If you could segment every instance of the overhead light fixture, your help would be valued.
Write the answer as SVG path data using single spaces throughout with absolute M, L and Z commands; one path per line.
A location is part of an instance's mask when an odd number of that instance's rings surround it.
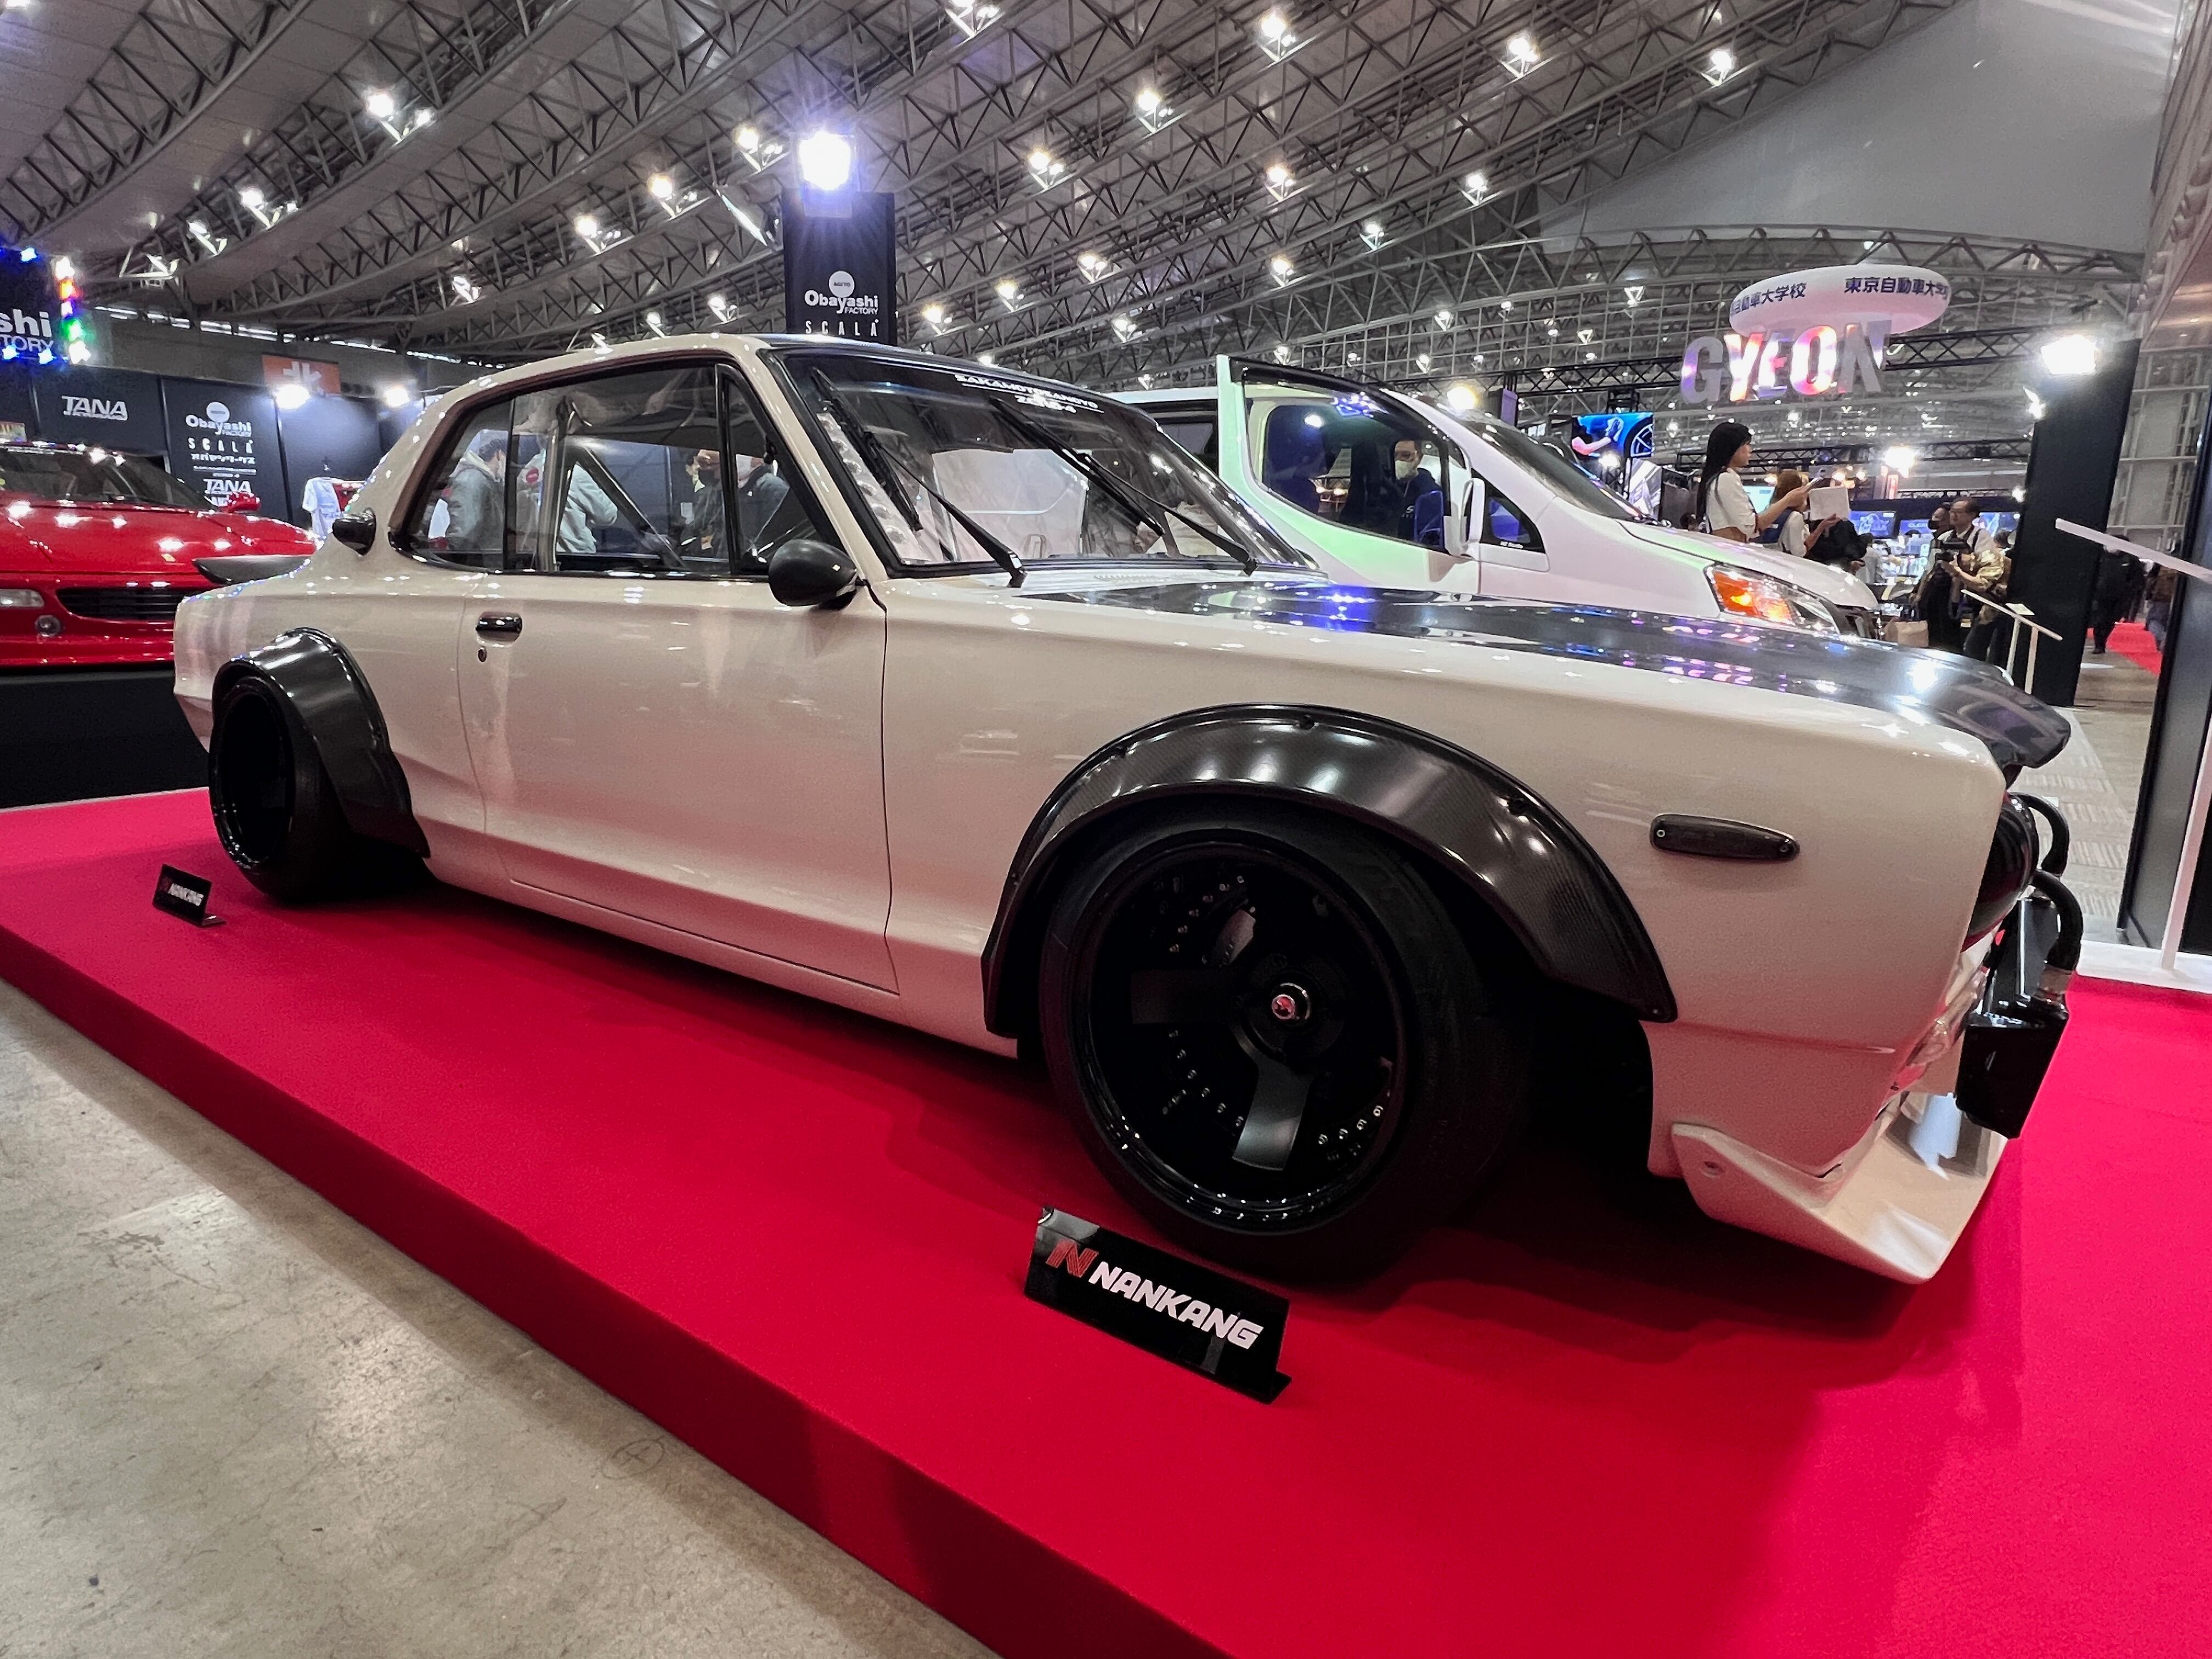
M 396 114 L 398 106 L 393 94 L 386 89 L 374 89 L 366 93 L 363 99 L 364 107 L 368 116 L 380 122 L 387 122 Z
M 1717 85 L 1729 77 L 1735 70 L 1736 60 L 1733 52 L 1726 47 L 1716 48 L 1710 55 L 1705 71 L 1706 78 L 1712 83 Z
M 1431 368 L 1432 362 L 1431 354 L 1424 352 L 1417 354 L 1414 360 L 1418 370 L 1425 373 Z
M 732 310 L 726 295 L 717 293 L 708 296 L 706 302 L 709 310 L 717 320 L 726 320 Z
M 213 236 L 205 221 L 196 217 L 187 222 L 185 228 L 187 234 L 210 254 L 220 254 L 228 246 L 228 240 Z
M 1452 413 L 1463 415 L 1474 411 L 1479 405 L 1480 399 L 1480 392 L 1471 386 L 1462 382 L 1453 384 L 1446 389 L 1443 398 L 1447 407 Z
M 969 39 L 973 39 L 1001 15 L 1001 9 L 996 4 L 977 3 L 977 0 L 948 0 L 944 13 Z
M 739 154 L 744 157 L 757 172 L 780 158 L 786 149 L 781 142 L 765 137 L 756 126 L 747 124 L 734 129 L 732 137 Z
M 945 307 L 941 303 L 933 301 L 922 307 L 920 313 L 923 321 L 935 332 L 940 335 L 945 331 L 948 313 Z
M 605 335 L 602 332 L 595 331 L 590 336 L 596 351 L 602 354 L 611 351 L 611 347 Z
M 1009 310 L 1019 309 L 1020 290 L 1018 282 L 1012 278 L 1003 278 L 994 284 L 994 292 Z
M 1347 349 L 1345 356 L 1348 364 L 1358 364 L 1361 360 L 1360 354 L 1355 349 Z
M 1295 269 L 1292 260 L 1286 254 L 1278 253 L 1268 260 L 1268 270 L 1279 285 L 1286 285 L 1293 280 Z
M 977 353 L 975 360 L 981 365 L 986 367 L 995 367 L 996 359 L 994 354 L 988 350 Z
M 1502 313 L 1510 313 L 1514 308 L 1514 302 L 1510 299 L 1502 299 L 1499 302 L 1499 308 Z
M 58 283 L 67 283 L 76 281 L 76 272 L 73 260 L 66 256 L 55 258 L 52 264 L 52 271 L 54 280 Z
M 1156 88 L 1148 86 L 1139 89 L 1133 100 L 1133 108 L 1138 118 L 1148 129 L 1156 132 L 1174 119 L 1176 113 Z
M 1270 164 L 1265 168 L 1264 177 L 1267 189 L 1277 201 L 1284 200 L 1295 188 L 1295 179 L 1288 166 L 1279 161 Z
M 1361 228 L 1362 240 L 1370 250 L 1379 250 L 1385 243 L 1387 237 L 1385 228 L 1379 220 L 1371 219 L 1365 222 Z
M 1583 327 L 1577 330 L 1578 342 L 1586 344 L 1589 343 L 1594 336 L 1594 330 L 1589 327 Z
M 1882 458 L 1884 465 L 1891 471 L 1902 475 L 1910 473 L 1918 458 L 1916 451 L 1909 447 L 1895 446 L 1884 450 Z
M 388 383 L 380 389 L 380 400 L 386 408 L 396 410 L 403 409 L 415 400 L 415 393 L 410 386 L 399 383 Z
M 1111 327 L 1117 338 L 1125 343 L 1134 338 L 1139 331 L 1139 326 L 1134 319 L 1125 314 L 1113 317 Z
M 1449 307 L 1440 308 L 1433 313 L 1432 319 L 1438 331 L 1449 331 L 1454 327 L 1455 320 L 1455 313 Z
M 1111 264 L 1103 256 L 1093 252 L 1085 251 L 1076 255 L 1079 272 L 1088 281 L 1095 283 L 1110 272 Z
M 1056 159 L 1048 149 L 1041 145 L 1032 148 L 1026 159 L 1028 169 L 1041 188 L 1048 188 L 1064 176 L 1067 170 L 1066 165 Z
M 643 319 L 647 326 L 657 335 L 665 335 L 666 331 L 662 315 L 658 310 L 647 312 Z
M 1145 389 L 1152 389 L 1154 384 L 1154 376 L 1149 373 L 1139 374 L 1139 386 Z
M 588 243 L 596 243 L 601 235 L 602 227 L 596 216 L 588 213 L 576 215 L 572 222 L 574 230 L 580 238 Z
M 1287 364 L 1291 361 L 1292 354 L 1290 348 L 1285 343 L 1279 343 L 1273 349 L 1272 356 L 1279 364 Z
M 251 210 L 258 210 L 265 201 L 264 192 L 257 185 L 248 185 L 240 188 L 238 194 L 240 203 Z
M 465 274 L 456 272 L 450 276 L 450 283 L 457 303 L 462 305 L 474 304 L 480 297 L 482 290 Z
M 1484 171 L 1470 171 L 1462 180 L 1462 192 L 1473 203 L 1479 205 L 1486 199 L 1489 191 L 1489 184 Z
M 1256 26 L 1256 33 L 1261 48 L 1273 61 L 1279 63 L 1297 48 L 1301 42 L 1291 30 L 1288 21 L 1280 9 L 1270 10 L 1261 18 Z
M 854 153 L 850 139 L 844 135 L 819 129 L 801 140 L 798 148 L 798 161 L 803 181 L 823 191 L 843 189 L 851 179 Z
M 1557 338 L 1559 332 L 1557 325 L 1548 325 L 1546 331 L 1547 338 Z
M 1624 303 L 1632 309 L 1640 304 L 1646 290 L 1644 285 L 1628 285 L 1624 289 Z
M 1525 33 L 1519 33 L 1510 38 L 1506 45 L 1504 65 L 1516 78 L 1526 74 L 1540 61 L 1537 48 L 1531 36 Z
M 274 400 L 281 410 L 295 410 L 302 407 L 310 400 L 310 387 L 298 380 L 285 380 L 274 389 Z
M 2056 376 L 2072 378 L 2094 374 L 2100 365 L 2097 342 L 2087 334 L 2075 333 L 2058 337 L 2042 344 L 2039 355 L 2046 371 Z
M 665 173 L 655 173 L 647 180 L 647 191 L 655 200 L 665 203 L 673 197 L 675 190 L 674 180 Z

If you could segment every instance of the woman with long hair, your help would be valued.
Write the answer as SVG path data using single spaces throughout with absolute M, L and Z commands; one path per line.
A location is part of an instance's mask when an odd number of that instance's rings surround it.
M 1697 493 L 1696 518 L 1710 533 L 1741 543 L 1753 541 L 1793 509 L 1802 509 L 1809 492 L 1803 484 L 1787 493 L 1778 492 L 1765 511 L 1753 510 L 1738 473 L 1752 465 L 1752 435 L 1748 428 L 1735 421 L 1719 422 L 1710 434 Z

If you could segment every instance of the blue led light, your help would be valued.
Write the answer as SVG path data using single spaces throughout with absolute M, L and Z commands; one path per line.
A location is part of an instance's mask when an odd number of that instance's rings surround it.
M 18 255 L 20 261 L 25 263 L 31 263 L 38 261 L 40 256 L 36 247 L 26 247 L 20 250 Z

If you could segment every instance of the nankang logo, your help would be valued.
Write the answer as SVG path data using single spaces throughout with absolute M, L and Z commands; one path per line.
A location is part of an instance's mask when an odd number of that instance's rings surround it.
M 65 394 L 63 398 L 64 417 L 107 422 L 127 422 L 130 418 L 127 403 L 122 399 L 102 399 L 81 395 Z
M 856 282 L 849 272 L 841 270 L 833 272 L 827 280 L 827 294 L 810 287 L 805 293 L 805 302 L 809 307 L 833 312 L 838 315 L 876 316 L 880 310 L 881 298 L 875 295 L 856 295 Z
M 1061 1268 L 1090 1285 L 1152 1310 L 1167 1319 L 1192 1325 L 1206 1335 L 1222 1338 L 1236 1347 L 1249 1350 L 1263 1334 L 1264 1327 L 1227 1310 L 1218 1309 L 1191 1295 L 1174 1291 L 1170 1286 L 1158 1284 L 1132 1270 L 1121 1268 L 1099 1258 L 1097 1249 L 1079 1248 L 1071 1239 L 1056 1239 L 1047 1260 L 1047 1267 Z
M 218 401 L 211 401 L 206 407 L 204 416 L 185 415 L 184 423 L 189 428 L 230 437 L 250 438 L 253 430 L 249 422 L 232 419 L 228 405 Z

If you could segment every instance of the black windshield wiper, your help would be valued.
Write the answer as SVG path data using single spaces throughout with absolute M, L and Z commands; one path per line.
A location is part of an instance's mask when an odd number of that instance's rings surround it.
M 818 396 L 848 435 L 909 526 L 919 533 L 921 528 L 919 511 L 902 495 L 891 471 L 903 472 L 973 537 L 1008 574 L 1010 586 L 1019 587 L 1026 577 L 1026 566 L 1019 556 L 885 447 L 842 402 L 825 374 L 817 368 L 811 372 Z
M 1048 432 L 1001 397 L 988 399 L 1003 417 L 1019 432 L 1060 457 L 1097 485 L 1138 522 L 1157 532 L 1173 551 L 1174 541 L 1165 523 L 1156 514 L 1170 514 L 1231 555 L 1248 575 L 1256 573 L 1257 562 L 1244 548 L 1187 512 L 1146 495 L 1110 474 L 1091 457 L 1055 440 Z

